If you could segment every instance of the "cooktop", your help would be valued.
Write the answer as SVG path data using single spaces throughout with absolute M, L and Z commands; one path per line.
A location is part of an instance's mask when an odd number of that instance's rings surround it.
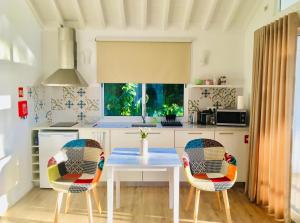
M 79 123 L 77 122 L 60 122 L 56 123 L 50 126 L 51 127 L 71 127 Z
M 179 121 L 161 121 L 161 125 L 164 126 L 171 126 L 169 127 L 173 126 L 177 127 L 178 125 L 178 127 L 182 126 L 182 123 Z

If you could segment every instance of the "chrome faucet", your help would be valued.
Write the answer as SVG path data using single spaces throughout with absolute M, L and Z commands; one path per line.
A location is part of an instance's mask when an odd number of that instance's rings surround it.
M 142 106 L 143 110 L 142 108 L 142 113 L 141 117 L 143 121 L 144 125 L 146 122 L 146 114 L 147 116 L 146 111 L 146 107 L 144 103 Z
M 143 115 L 141 116 L 144 124 L 146 123 L 146 117 L 147 116 Z

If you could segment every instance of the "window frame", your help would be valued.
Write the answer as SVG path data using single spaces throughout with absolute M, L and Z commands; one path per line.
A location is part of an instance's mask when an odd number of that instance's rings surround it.
M 101 108 L 100 109 L 100 113 L 101 121 L 108 122 L 142 122 L 142 120 L 141 116 L 105 116 L 104 113 L 105 108 L 104 103 L 104 83 L 100 83 L 100 104 Z M 188 120 L 188 97 L 189 91 L 187 85 L 188 84 L 184 84 L 184 92 L 183 99 L 184 115 L 181 117 L 177 117 L 178 121 L 185 122 Z M 145 99 L 146 91 L 146 84 L 141 82 L 142 86 L 142 114 L 143 116 L 146 111 L 146 102 L 145 104 L 146 97 Z M 150 116 L 146 116 L 146 122 L 151 122 L 154 118 Z M 165 118 L 163 117 L 155 117 L 156 120 L 160 122 Z M 157 83 L 160 84 L 165 84 L 163 83 Z
M 284 0 L 278 0 L 277 3 L 277 5 L 279 13 L 290 11 L 292 11 L 290 10 L 296 7 L 297 9 L 297 5 L 300 5 L 300 1 L 298 0 L 295 2 L 289 5 L 285 8 L 282 8 L 282 1 Z

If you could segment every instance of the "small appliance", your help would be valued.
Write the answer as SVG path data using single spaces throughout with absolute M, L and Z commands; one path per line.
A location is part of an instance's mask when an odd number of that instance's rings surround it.
M 201 125 L 210 125 L 215 123 L 212 123 L 212 120 L 214 116 L 214 111 L 210 109 L 206 110 L 205 110 L 198 112 L 197 123 Z
M 247 124 L 247 111 L 244 109 L 221 109 L 216 111 L 216 125 L 221 126 L 246 126 Z

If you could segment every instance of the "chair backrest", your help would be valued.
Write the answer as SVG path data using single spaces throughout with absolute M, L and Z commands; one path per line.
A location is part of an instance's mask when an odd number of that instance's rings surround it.
M 98 142 L 94 140 L 88 139 L 77 139 L 69 142 L 64 145 L 60 152 L 59 152 L 48 161 L 48 176 L 50 182 L 57 179 L 61 177 L 69 176 L 70 178 L 75 177 L 75 178 L 83 174 L 94 175 L 93 182 L 98 182 L 101 176 L 105 160 L 104 156 L 104 152 L 102 148 Z M 50 167 L 53 170 L 49 171 Z
M 192 174 L 207 173 L 220 173 L 225 171 L 225 166 L 227 167 L 228 162 L 235 165 L 236 163 L 235 158 L 225 152 L 225 149 L 222 144 L 214 140 L 210 139 L 206 139 L 200 138 L 202 139 L 195 139 L 188 142 L 185 148 L 185 152 L 188 157 L 190 169 Z

